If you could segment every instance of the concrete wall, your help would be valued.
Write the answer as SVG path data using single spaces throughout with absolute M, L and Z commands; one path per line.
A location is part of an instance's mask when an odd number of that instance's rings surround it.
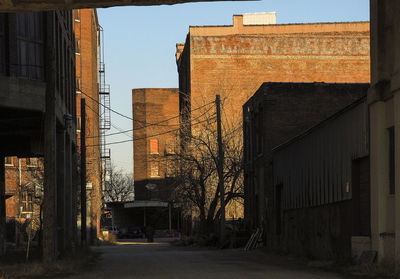
M 370 150 L 371 156 L 371 213 L 372 249 L 378 252 L 379 261 L 387 261 L 399 267 L 400 259 L 400 173 L 400 61 L 400 21 L 398 15 L 400 11 L 400 3 L 395 0 L 371 0 L 370 10 L 371 14 L 371 86 L 368 96 L 370 107 L 370 119 L 371 127 L 370 140 L 371 146 Z M 395 165 L 394 169 L 395 177 L 395 192 L 390 194 L 389 165 L 389 127 L 394 128 L 394 151 Z

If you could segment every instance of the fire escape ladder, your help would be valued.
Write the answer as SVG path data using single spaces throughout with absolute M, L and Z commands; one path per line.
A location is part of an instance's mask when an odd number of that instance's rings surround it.
M 100 148 L 102 164 L 103 171 L 102 172 L 102 176 L 103 181 L 106 181 L 110 171 L 111 165 L 111 155 L 110 148 L 107 148 L 106 139 L 106 131 L 111 128 L 110 93 L 110 85 L 106 83 L 105 74 L 104 51 L 104 30 L 100 25 L 99 32 L 99 39 L 100 41 L 98 53 L 98 74 L 99 86 L 98 84 L 99 92 L 99 98 L 100 102 L 99 107 L 100 115 L 99 113 L 100 131 Z

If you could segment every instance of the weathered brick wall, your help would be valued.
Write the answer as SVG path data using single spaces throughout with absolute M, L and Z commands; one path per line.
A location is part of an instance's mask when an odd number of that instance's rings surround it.
M 336 83 L 370 82 L 369 33 L 369 23 L 305 24 L 255 26 L 242 26 L 241 16 L 234 16 L 234 27 L 191 27 L 186 43 L 190 48 L 190 87 L 186 90 L 190 91 L 192 99 L 192 108 L 215 98 L 215 94 L 221 94 L 222 98 L 227 97 L 224 107 L 229 113 L 234 112 L 240 113 L 242 104 L 260 87 L 263 82 L 323 82 Z M 186 72 L 185 63 L 180 61 L 179 73 Z
M 101 210 L 101 200 L 102 196 L 101 189 L 101 165 L 99 141 L 99 113 L 98 66 L 97 53 L 98 45 L 97 29 L 98 27 L 97 17 L 94 10 L 90 9 L 83 9 L 78 11 L 80 12 L 80 22 L 75 21 L 75 37 L 80 40 L 80 47 L 79 54 L 76 55 L 76 77 L 80 79 L 80 89 L 84 94 L 77 94 L 77 115 L 80 116 L 80 98 L 86 98 L 86 137 L 87 153 L 86 157 L 87 165 L 87 182 L 92 184 L 93 189 L 90 192 L 88 199 L 90 199 L 89 215 L 91 226 L 93 230 L 99 229 Z M 80 138 L 80 132 L 78 132 L 78 138 Z M 87 97 L 86 94 L 92 98 Z
M 166 166 L 168 158 L 172 154 L 167 154 L 166 150 L 168 144 L 176 144 L 177 136 L 177 131 L 167 132 L 178 129 L 179 120 L 178 116 L 179 112 L 179 98 L 178 89 L 160 88 L 146 88 L 142 89 L 132 89 L 132 96 L 133 109 L 134 163 L 135 199 L 164 199 L 169 197 L 169 185 L 173 184 L 172 180 L 166 178 Z M 150 139 L 158 139 L 158 154 L 150 154 Z M 151 177 L 151 163 L 156 161 L 159 165 L 159 177 Z M 145 189 L 145 185 L 150 182 L 158 185 L 157 190 L 151 194 Z M 159 125 L 150 125 L 161 122 Z

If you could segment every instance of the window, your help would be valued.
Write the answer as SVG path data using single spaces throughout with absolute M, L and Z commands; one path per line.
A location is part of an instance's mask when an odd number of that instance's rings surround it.
M 150 139 L 150 153 L 153 154 L 159 154 L 158 145 L 158 139 Z
M 80 39 L 76 38 L 75 39 L 75 53 L 80 55 Z
M 175 141 L 172 139 L 168 139 L 165 146 L 165 150 L 166 154 L 175 154 Z
M 16 45 L 18 57 L 18 76 L 39 80 L 44 80 L 44 34 L 43 13 L 16 13 L 17 25 L 17 45 Z
M 76 116 L 76 121 L 77 119 L 76 124 L 76 131 L 79 132 L 80 132 L 81 128 L 81 116 Z
M 390 127 L 388 130 L 389 140 L 389 186 L 389 194 L 394 195 L 395 193 L 395 140 L 394 127 Z
M 13 166 L 13 162 L 12 157 L 5 157 L 5 165 L 12 166 Z
M 76 91 L 77 93 L 81 93 L 81 79 L 80 78 L 76 78 Z
M 28 192 L 24 192 L 23 191 L 21 200 L 22 208 L 22 212 L 33 212 L 33 193 Z
M 153 177 L 159 177 L 159 163 L 157 162 L 152 162 L 150 163 L 151 169 L 151 171 L 150 176 Z
M 26 158 L 26 164 L 28 167 L 37 166 L 37 158 Z
M 78 9 L 74 10 L 73 13 L 74 21 L 79 23 L 80 21 L 80 10 Z
M 174 175 L 174 162 L 170 161 L 167 161 L 166 166 L 166 177 L 173 177 Z

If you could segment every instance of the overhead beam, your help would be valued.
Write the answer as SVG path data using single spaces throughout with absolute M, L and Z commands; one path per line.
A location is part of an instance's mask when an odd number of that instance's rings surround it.
M 196 2 L 207 2 L 222 1 L 220 0 L 0 0 L 0 12 L 15 12 L 38 11 L 54 10 L 71 9 L 94 8 L 104 8 L 116 6 L 143 6 L 166 5 L 170 5 L 183 3 Z

